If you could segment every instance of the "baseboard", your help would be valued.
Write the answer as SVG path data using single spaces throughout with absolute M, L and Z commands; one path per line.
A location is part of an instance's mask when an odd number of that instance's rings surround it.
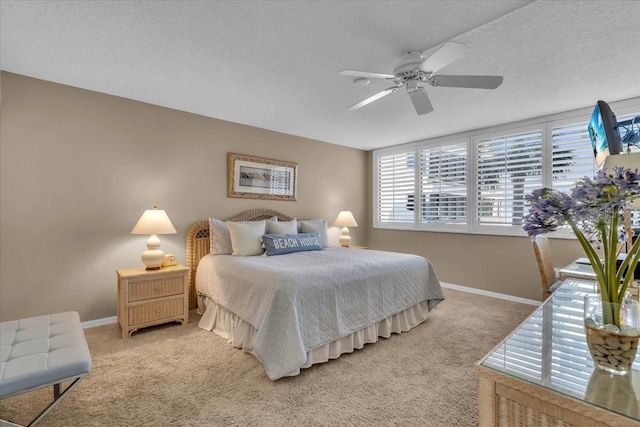
M 106 318 L 98 319 L 82 322 L 81 323 L 82 328 L 85 329 L 100 326 L 116 323 L 117 321 L 117 316 L 114 316 Z
M 472 293 L 504 300 L 532 305 L 540 305 L 541 301 L 537 301 L 494 292 L 472 288 L 459 285 L 441 282 L 442 287 L 464 292 Z M 87 321 L 81 323 L 83 329 L 112 324 L 117 322 L 117 316 Z
M 441 282 L 442 287 L 464 292 L 466 292 L 481 295 L 510 301 L 520 303 L 538 306 L 541 305 L 541 301 L 532 300 L 518 297 L 510 295 L 493 292 L 474 288 L 467 287 L 459 285 Z

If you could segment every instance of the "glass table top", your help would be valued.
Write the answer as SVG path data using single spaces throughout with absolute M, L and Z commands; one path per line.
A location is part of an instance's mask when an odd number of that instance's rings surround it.
M 640 421 L 640 350 L 637 354 L 630 373 L 624 376 L 611 375 L 595 368 L 587 347 L 583 324 L 584 295 L 595 292 L 595 282 L 577 279 L 567 279 L 555 293 L 526 320 L 494 349 L 480 361 L 480 365 L 517 378 Z
M 560 278 L 566 277 L 570 277 L 589 280 L 596 280 L 596 275 L 591 265 L 578 262 L 574 262 L 563 268 L 558 271 Z

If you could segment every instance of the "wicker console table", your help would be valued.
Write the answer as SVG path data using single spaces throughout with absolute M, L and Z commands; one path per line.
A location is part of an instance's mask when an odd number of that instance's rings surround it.
M 568 278 L 559 289 L 526 320 L 475 366 L 479 379 L 479 418 L 481 427 L 494 426 L 516 427 L 521 426 L 577 426 L 584 427 L 607 426 L 640 426 L 640 353 L 636 356 L 632 372 L 626 376 L 614 376 L 595 369 L 588 351 L 583 330 L 583 299 L 585 294 L 593 292 L 594 282 Z

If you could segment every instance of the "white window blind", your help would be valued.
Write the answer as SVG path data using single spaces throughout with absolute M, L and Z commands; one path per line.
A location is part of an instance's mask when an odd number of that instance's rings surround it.
M 553 127 L 551 131 L 552 156 L 551 161 L 551 182 L 549 186 L 556 190 L 564 192 L 569 192 L 574 186 L 576 182 L 586 176 L 593 177 L 596 171 L 595 159 L 587 128 L 588 122 L 582 122 Z
M 466 224 L 467 218 L 467 142 L 433 148 L 424 148 L 420 150 L 420 212 L 419 221 L 423 223 L 458 224 Z
M 561 191 L 570 191 L 577 181 L 596 172 L 595 161 L 587 128 L 592 109 L 586 110 L 578 115 L 558 115 L 540 122 L 531 121 L 443 138 L 373 151 L 373 209 L 374 227 L 516 235 L 525 236 L 521 222 L 529 209 L 523 198 L 537 188 L 548 187 Z M 640 114 L 637 102 L 615 109 L 624 150 L 640 151 Z M 640 210 L 632 212 L 632 225 L 640 228 Z M 555 235 L 570 236 L 562 230 Z
M 566 124 L 552 127 L 551 134 L 552 153 L 551 168 L 551 187 L 559 191 L 569 192 L 575 183 L 586 176 L 593 177 L 597 170 L 590 138 L 587 130 L 588 122 Z M 628 139 L 632 140 L 632 134 L 635 129 L 632 125 L 618 127 L 619 133 L 622 140 Z M 617 116 L 617 121 L 623 123 L 638 117 L 638 113 Z M 627 144 L 623 143 L 623 151 L 627 149 Z
M 415 220 L 414 198 L 415 190 L 415 158 L 414 149 L 385 155 L 378 155 L 377 160 L 377 180 L 376 223 L 390 225 L 394 223 L 401 224 L 413 224 Z
M 478 139 L 476 147 L 477 166 L 476 179 L 476 226 L 514 226 L 521 227 L 525 202 L 524 197 L 533 190 L 541 187 L 542 177 L 542 139 L 543 133 L 540 129 L 483 139 Z

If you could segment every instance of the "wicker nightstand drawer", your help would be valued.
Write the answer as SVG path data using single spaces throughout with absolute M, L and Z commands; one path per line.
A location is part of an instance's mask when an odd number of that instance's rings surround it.
M 129 302 L 137 301 L 166 296 L 176 295 L 184 293 L 184 284 L 183 276 L 181 275 L 174 277 L 169 277 L 162 279 L 134 281 L 129 281 Z
M 184 300 L 181 296 L 180 298 L 170 299 L 159 302 L 129 307 L 129 326 L 137 325 L 158 320 L 180 316 L 184 313 Z
M 143 268 L 117 269 L 118 285 L 118 322 L 121 326 L 123 338 L 128 338 L 134 332 L 141 328 L 164 323 L 177 321 L 184 325 L 188 324 L 189 310 L 189 302 L 187 280 L 188 269 L 181 265 L 177 265 L 156 270 L 148 271 Z

